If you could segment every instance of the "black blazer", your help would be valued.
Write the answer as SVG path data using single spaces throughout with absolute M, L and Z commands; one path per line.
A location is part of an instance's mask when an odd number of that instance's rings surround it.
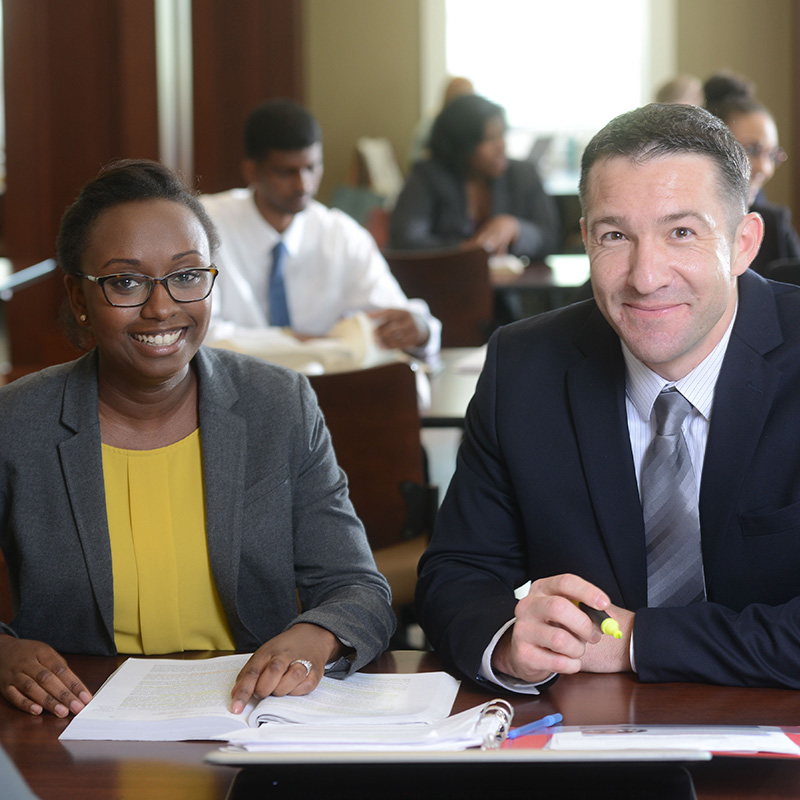
M 618 338 L 591 300 L 499 329 L 490 341 L 486 365 L 470 408 L 457 470 L 441 509 L 431 545 L 421 561 L 417 605 L 423 629 L 448 664 L 475 679 L 483 651 L 497 630 L 515 614 L 514 588 L 528 580 L 571 571 L 598 585 L 617 604 L 637 612 L 634 625 L 635 662 L 640 679 L 648 681 L 690 680 L 725 684 L 800 687 L 800 364 L 800 289 L 767 281 L 749 271 L 739 278 L 739 310 L 717 385 L 701 484 L 700 513 L 708 602 L 675 609 L 646 608 L 645 533 L 625 413 L 625 367 Z
M 773 262 L 784 259 L 800 260 L 800 239 L 792 223 L 791 216 L 791 211 L 788 207 L 774 204 L 765 203 L 754 205 L 751 210 L 759 213 L 764 220 L 765 225 L 764 238 L 758 253 L 749 268 L 761 275 L 768 275 L 768 269 Z
M 475 230 L 467 212 L 467 202 L 463 179 L 433 159 L 416 163 L 397 201 L 390 220 L 390 246 L 395 249 L 406 250 L 432 249 L 456 246 L 473 235 Z M 513 254 L 538 259 L 553 251 L 559 243 L 559 216 L 554 200 L 546 194 L 535 167 L 528 162 L 510 161 L 505 175 L 492 182 L 491 215 L 510 214 L 518 219 L 520 235 L 510 249 Z

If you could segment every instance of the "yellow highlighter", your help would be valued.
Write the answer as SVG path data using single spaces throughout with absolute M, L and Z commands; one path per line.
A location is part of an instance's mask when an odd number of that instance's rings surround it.
M 577 603 L 578 607 L 592 619 L 598 626 L 603 634 L 610 635 L 617 639 L 623 638 L 618 622 L 612 618 L 605 612 L 588 606 L 582 603 Z

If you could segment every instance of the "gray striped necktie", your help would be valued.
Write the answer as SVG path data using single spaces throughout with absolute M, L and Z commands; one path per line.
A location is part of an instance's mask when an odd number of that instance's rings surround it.
M 696 482 L 688 448 L 680 426 L 693 406 L 674 387 L 660 392 L 654 404 L 657 431 L 645 454 L 642 469 L 642 500 L 646 539 L 648 583 L 648 606 L 681 606 L 705 598 Z

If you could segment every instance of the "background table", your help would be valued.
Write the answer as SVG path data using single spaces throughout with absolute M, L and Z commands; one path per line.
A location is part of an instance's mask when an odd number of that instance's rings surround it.
M 513 319 L 520 319 L 548 311 L 591 296 L 590 290 L 585 287 L 590 272 L 588 256 L 582 254 L 563 254 L 548 256 L 541 262 L 530 263 L 520 274 L 494 272 L 491 276 L 493 290 L 506 314 Z M 508 323 L 508 318 L 499 320 Z
M 472 365 L 476 356 L 485 353 L 485 347 L 466 347 L 464 348 L 443 348 L 431 368 L 429 375 L 431 390 L 431 404 L 421 412 L 421 423 L 423 427 L 463 427 L 467 407 L 474 393 L 481 369 L 465 371 L 459 367 L 464 364 L 467 358 Z
M 196 800 L 223 800 L 238 770 L 203 763 L 203 756 L 218 744 L 206 742 L 139 743 L 135 742 L 60 742 L 57 738 L 68 722 L 49 716 L 33 719 L 0 700 L 0 741 L 41 800 L 87 800 L 115 798 L 122 800 L 192 798 Z M 660 723 L 795 725 L 800 721 L 800 692 L 770 689 L 746 689 L 687 684 L 642 684 L 632 675 L 584 675 L 564 676 L 541 697 L 513 698 L 516 709 L 515 725 L 555 712 L 563 713 L 565 724 Z M 800 760 L 716 758 L 712 761 L 688 765 L 699 798 L 758 798 L 762 800 L 800 796 Z M 417 651 L 386 653 L 369 671 L 390 672 L 415 672 L 441 668 L 434 654 Z M 67 659 L 93 692 L 123 658 L 74 657 Z M 464 682 L 453 710 L 464 710 L 493 696 Z M 360 778 L 354 769 L 345 786 L 327 785 L 318 797 L 352 796 Z M 415 784 L 415 770 L 410 768 L 403 773 L 410 792 L 391 796 L 426 797 L 424 784 Z M 446 776 L 453 798 L 471 797 L 469 784 L 459 785 L 459 776 L 450 771 Z M 499 775 L 491 775 L 500 796 L 511 796 L 513 788 Z M 536 785 L 538 764 L 524 765 L 525 785 Z M 290 797 L 277 786 L 265 785 L 263 797 Z M 192 654 L 185 657 L 206 657 L 210 654 Z

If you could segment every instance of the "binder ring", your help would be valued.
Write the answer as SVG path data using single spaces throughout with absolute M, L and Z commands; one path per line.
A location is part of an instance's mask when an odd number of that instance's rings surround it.
M 503 699 L 498 698 L 491 701 L 486 705 L 481 713 L 481 719 L 493 717 L 497 723 L 496 728 L 486 735 L 481 749 L 497 749 L 506 739 L 510 729 L 514 714 L 514 708 L 509 702 Z

